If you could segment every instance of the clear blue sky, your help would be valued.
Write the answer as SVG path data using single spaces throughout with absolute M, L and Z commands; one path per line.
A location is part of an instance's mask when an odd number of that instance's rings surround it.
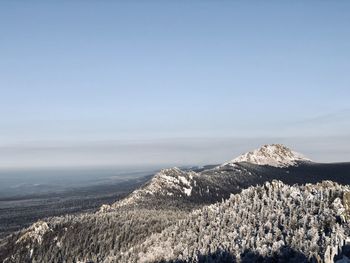
M 217 162 L 232 158 L 236 154 L 263 143 L 282 142 L 321 161 L 350 160 L 350 15 L 350 1 L 127 1 L 13 1 L 1 1 L 0 7 L 0 167 L 21 166 L 132 164 L 175 164 Z M 210 149 L 202 149 L 202 144 L 207 144 Z

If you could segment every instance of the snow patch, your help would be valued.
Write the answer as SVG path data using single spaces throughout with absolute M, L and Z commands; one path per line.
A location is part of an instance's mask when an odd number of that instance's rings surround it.
M 178 176 L 179 180 L 184 184 L 186 185 L 190 185 L 190 182 L 183 176 Z
M 185 188 L 183 189 L 184 193 L 188 196 L 191 196 L 192 191 L 192 187 L 188 187 L 190 188 Z
M 104 213 L 108 212 L 112 210 L 112 207 L 111 206 L 107 204 L 103 204 L 100 208 L 98 212 L 103 213 Z
M 36 242 L 40 244 L 42 243 L 42 239 L 45 233 L 49 232 L 47 231 L 52 231 L 49 227 L 47 223 L 43 221 L 38 221 L 28 228 L 25 232 L 16 242 L 17 243 L 28 241 Z

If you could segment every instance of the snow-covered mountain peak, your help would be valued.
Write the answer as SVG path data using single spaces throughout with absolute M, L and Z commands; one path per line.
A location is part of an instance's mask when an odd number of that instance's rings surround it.
M 241 155 L 234 159 L 223 164 L 222 166 L 229 165 L 233 165 L 240 162 L 247 162 L 260 165 L 267 165 L 275 167 L 285 167 L 298 165 L 297 164 L 298 161 L 311 161 L 306 158 L 301 154 L 293 151 L 287 147 L 281 144 L 271 144 L 269 145 L 264 145 L 258 149 L 246 153 Z

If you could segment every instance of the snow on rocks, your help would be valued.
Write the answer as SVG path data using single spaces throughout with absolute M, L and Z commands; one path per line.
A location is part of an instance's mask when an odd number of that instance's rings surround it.
M 98 212 L 100 213 L 104 213 L 108 212 L 112 210 L 112 207 L 111 206 L 107 204 L 103 204 L 100 208 Z
M 38 221 L 29 227 L 25 232 L 16 242 L 17 243 L 23 242 L 27 241 L 36 242 L 40 244 L 42 243 L 42 239 L 45 233 L 46 233 L 51 230 L 46 222 L 42 221 Z
M 194 182 L 194 178 L 199 175 L 192 171 L 187 172 L 180 169 L 176 167 L 173 168 L 163 169 L 160 171 L 145 185 L 141 188 L 134 191 L 126 198 L 112 205 L 113 208 L 134 204 L 148 196 L 157 196 L 155 195 L 170 196 L 180 195 L 187 196 L 191 196 Z
M 224 166 L 228 165 L 233 166 L 237 163 L 243 162 L 247 162 L 259 165 L 267 165 L 275 167 L 285 167 L 298 165 L 297 164 L 298 161 L 311 161 L 306 158 L 301 154 L 293 151 L 281 144 L 272 144 L 270 145 L 264 145 L 260 148 L 244 154 L 236 158 L 221 165 Z

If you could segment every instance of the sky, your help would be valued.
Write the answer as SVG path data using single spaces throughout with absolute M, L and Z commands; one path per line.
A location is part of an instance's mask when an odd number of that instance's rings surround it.
M 124 165 L 155 165 L 160 166 L 219 163 L 267 143 L 282 143 L 318 162 L 350 161 L 350 1 L 94 1 L 0 1 L 0 168 Z

